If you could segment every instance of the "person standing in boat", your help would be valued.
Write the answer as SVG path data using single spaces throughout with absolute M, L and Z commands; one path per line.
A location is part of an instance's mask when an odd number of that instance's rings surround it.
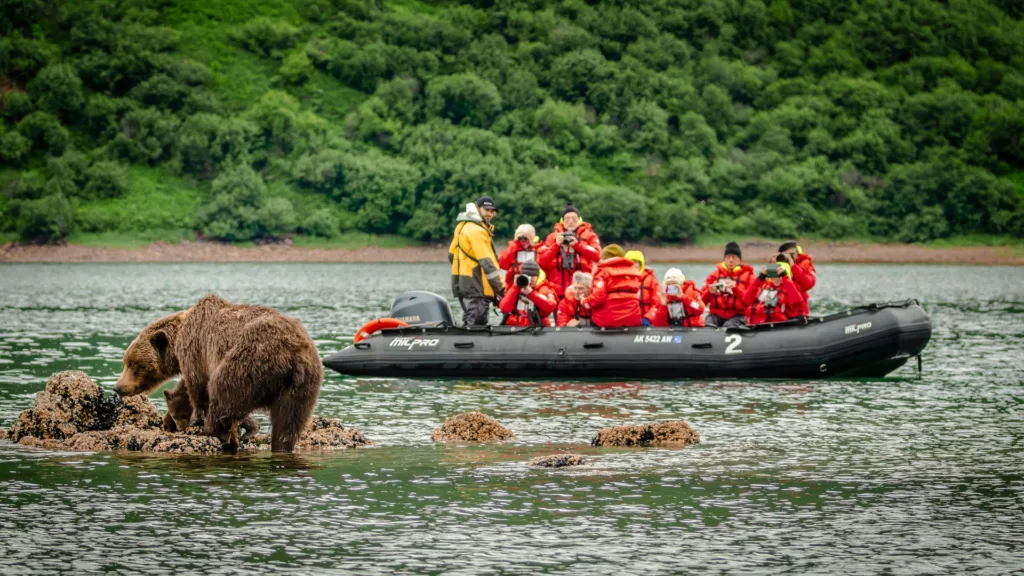
M 730 327 L 743 325 L 746 321 L 745 313 L 747 307 L 744 302 L 744 295 L 753 278 L 753 268 L 742 262 L 742 255 L 740 247 L 736 242 L 729 242 L 725 247 L 724 259 L 707 278 L 702 289 L 702 298 L 704 303 L 709 306 L 709 313 L 706 319 L 706 325 L 713 327 Z
M 770 322 L 781 322 L 807 316 L 808 308 L 798 286 L 792 279 L 792 269 L 784 255 L 779 255 L 775 264 L 762 268 L 761 273 L 752 281 L 745 294 L 744 301 L 749 306 L 748 323 L 752 325 Z
M 656 305 L 649 310 L 645 317 L 654 327 L 705 327 L 704 315 L 705 307 L 702 301 L 702 296 L 701 292 L 692 281 L 686 279 L 680 269 L 672 268 L 665 273 L 662 286 L 662 292 Z
M 657 304 L 661 290 L 654 270 L 646 266 L 644 256 L 641 251 L 635 250 L 630 250 L 625 253 L 625 258 L 634 262 L 641 274 L 640 289 L 638 296 L 641 309 L 641 315 L 644 316 Z
M 601 250 L 601 259 L 594 274 L 592 290 L 588 296 L 581 301 L 582 306 L 590 310 L 593 325 L 607 328 L 640 326 L 642 321 L 638 296 L 640 283 L 640 274 L 633 262 L 624 258 L 624 252 L 620 246 L 612 244 Z
M 453 295 L 459 300 L 464 312 L 463 319 L 466 326 L 487 326 L 490 303 L 503 295 L 504 289 L 493 243 L 493 227 L 490 222 L 497 212 L 496 204 L 490 196 L 483 196 L 474 203 L 467 204 L 465 212 L 459 214 L 455 231 L 449 250 L 449 259 L 452 264 L 451 273 Z
M 544 280 L 542 271 L 535 261 L 523 262 L 521 269 L 521 273 L 516 276 L 506 292 L 499 305 L 499 309 L 505 314 L 503 325 L 516 326 L 551 326 L 549 316 L 554 312 L 558 302 L 557 297 L 548 283 Z
M 584 272 L 575 272 L 573 279 L 573 284 L 565 291 L 565 296 L 558 304 L 556 311 L 556 326 L 566 327 L 591 326 L 591 315 L 590 310 L 583 307 L 580 302 L 589 295 L 592 287 L 592 274 Z
M 801 247 L 797 244 L 796 240 L 788 240 L 779 246 L 779 253 L 785 256 L 792 272 L 792 279 L 797 286 L 805 300 L 809 309 L 809 291 L 816 285 L 816 271 L 811 256 L 804 253 Z
M 501 269 L 506 270 L 505 285 L 508 290 L 513 284 L 515 276 L 521 273 L 521 267 L 523 263 L 537 260 L 537 251 L 545 245 L 536 235 L 535 228 L 529 224 L 522 224 L 517 229 L 513 240 L 509 241 L 507 247 L 498 257 L 498 265 Z
M 538 250 L 538 261 L 559 298 L 563 298 L 566 290 L 570 286 L 576 271 L 592 272 L 594 266 L 600 259 L 601 247 L 599 238 L 588 223 L 583 221 L 577 208 L 568 203 L 563 211 L 561 221 L 555 224 L 553 232 L 546 238 L 543 248 Z

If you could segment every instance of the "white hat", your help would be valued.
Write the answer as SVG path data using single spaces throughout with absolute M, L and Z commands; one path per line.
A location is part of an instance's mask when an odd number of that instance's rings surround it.
M 532 242 L 536 241 L 536 233 L 535 229 L 532 225 L 528 224 L 522 224 L 516 229 L 515 233 L 514 238 L 518 238 L 524 236 L 528 238 Z
M 670 268 L 664 273 L 663 283 L 666 284 L 672 281 L 681 284 L 685 282 L 685 277 L 681 271 L 677 268 Z

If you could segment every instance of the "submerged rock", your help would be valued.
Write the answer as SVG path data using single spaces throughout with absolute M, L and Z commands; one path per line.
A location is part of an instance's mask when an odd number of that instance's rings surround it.
M 592 446 L 611 447 L 651 446 L 658 447 L 682 447 L 700 442 L 700 434 L 684 421 L 670 421 L 652 424 L 618 426 L 599 430 L 591 442 Z
M 576 454 L 556 454 L 554 455 L 542 456 L 531 459 L 528 463 L 529 466 L 538 467 L 562 467 L 582 465 L 586 463 L 583 456 Z
M 54 374 L 37 396 L 33 407 L 22 412 L 9 431 L 4 431 L 0 439 L 7 437 L 23 446 L 55 450 L 94 451 L 109 451 L 120 450 L 188 454 L 217 454 L 222 452 L 221 442 L 215 438 L 202 435 L 201 427 L 192 427 L 183 433 L 168 433 L 161 428 L 162 418 L 156 406 L 145 396 L 136 396 L 123 399 L 115 395 L 108 395 L 83 372 L 70 371 Z M 341 449 L 366 445 L 370 443 L 357 428 L 345 428 L 339 420 L 315 416 L 297 444 L 297 450 L 318 450 Z M 271 434 L 258 434 L 242 445 L 242 450 L 270 450 Z
M 454 441 L 479 442 L 490 442 L 507 440 L 514 436 L 511 430 L 502 426 L 496 419 L 479 412 L 468 412 L 455 415 L 446 420 L 440 428 L 433 429 L 432 439 L 437 442 Z

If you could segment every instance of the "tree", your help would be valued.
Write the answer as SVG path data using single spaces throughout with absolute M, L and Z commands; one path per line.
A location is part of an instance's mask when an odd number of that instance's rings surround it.
M 485 128 L 489 126 L 502 108 L 500 96 L 496 87 L 491 83 L 471 73 L 436 77 L 428 83 L 426 89 L 426 110 L 429 115 L 450 120 L 455 124 L 464 124 Z

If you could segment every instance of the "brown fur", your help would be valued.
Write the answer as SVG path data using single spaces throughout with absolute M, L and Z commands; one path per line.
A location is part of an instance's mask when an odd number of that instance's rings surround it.
M 167 411 L 163 418 L 162 428 L 168 432 L 183 432 L 187 430 L 191 421 L 193 410 L 184 382 L 180 381 L 173 390 L 164 390 L 163 394 L 167 403 Z M 259 432 L 261 426 L 251 415 L 247 415 L 240 425 L 245 432 L 242 438 L 250 438 Z
M 203 420 L 204 433 L 218 437 L 230 448 L 238 448 L 238 426 L 253 410 L 268 409 L 272 425 L 272 451 L 292 451 L 309 420 L 318 395 L 323 374 L 321 360 L 312 341 L 298 320 L 287 317 L 268 307 L 234 304 L 214 295 L 201 298 L 191 309 L 159 319 L 144 329 L 129 347 L 124 356 L 124 368 L 115 389 L 122 396 L 148 394 L 174 376 L 180 375 L 192 408 L 191 423 Z

